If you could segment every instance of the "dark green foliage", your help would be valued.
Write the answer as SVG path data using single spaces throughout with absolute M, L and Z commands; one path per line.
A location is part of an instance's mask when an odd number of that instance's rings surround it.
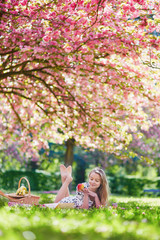
M 157 186 L 160 190 L 160 177 L 157 177 Z
M 75 186 L 78 184 L 86 181 L 85 177 L 85 173 L 86 165 L 87 165 L 83 158 L 78 156 L 79 155 L 75 155 L 74 157 L 76 164 L 76 166 L 74 172 L 74 180 Z
M 154 189 L 158 188 L 158 184 L 160 180 L 156 179 L 150 179 L 142 177 L 128 176 L 110 176 L 112 177 L 108 177 L 110 185 L 111 191 L 113 193 L 125 195 L 136 196 L 141 196 L 145 194 L 143 189 L 154 188 Z

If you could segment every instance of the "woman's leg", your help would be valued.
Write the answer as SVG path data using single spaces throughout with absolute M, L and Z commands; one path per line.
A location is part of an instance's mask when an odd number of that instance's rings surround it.
M 67 176 L 67 177 L 61 187 L 55 199 L 54 203 L 57 203 L 61 200 L 66 197 L 66 192 L 70 183 L 71 183 L 72 179 L 72 177 L 71 176 Z
M 72 172 L 72 168 L 73 167 L 69 166 L 67 168 L 62 164 L 61 163 L 60 168 L 61 176 L 62 186 L 65 181 L 68 175 L 69 176 L 71 177 Z M 65 197 L 68 197 L 70 195 L 69 190 L 69 188 L 66 189 Z

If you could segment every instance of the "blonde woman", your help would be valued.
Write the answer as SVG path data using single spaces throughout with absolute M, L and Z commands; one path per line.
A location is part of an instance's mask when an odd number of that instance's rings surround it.
M 62 183 L 62 185 L 56 197 L 55 202 L 56 203 L 74 203 L 74 207 L 77 208 L 88 209 L 94 207 L 98 208 L 100 207 L 104 207 L 109 204 L 108 200 L 109 194 L 109 188 L 107 179 L 105 173 L 101 168 L 97 167 L 92 170 L 89 174 L 89 181 L 81 184 L 78 184 L 76 191 L 76 195 L 74 196 L 70 196 L 68 187 L 69 185 L 72 181 L 72 175 L 71 177 L 72 171 L 72 167 L 70 166 L 66 168 L 64 165 L 61 165 L 60 168 Z

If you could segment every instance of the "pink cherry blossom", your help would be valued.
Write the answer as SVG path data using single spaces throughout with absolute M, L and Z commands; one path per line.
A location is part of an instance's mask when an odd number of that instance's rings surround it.
M 110 1 L 104 0 L 103 2 L 95 0 L 87 1 L 58 1 L 56 5 L 51 1 L 46 4 L 42 1 L 30 0 L 21 0 L 17 1 L 6 0 L 4 4 L 0 4 L 2 11 L 0 26 L 1 39 L 0 52 L 0 69 L 1 73 L 0 126 L 1 130 L 0 139 L 3 147 L 6 143 L 12 146 L 11 133 L 13 137 L 13 142 L 17 140 L 22 148 L 22 153 L 27 151 L 28 156 L 33 154 L 33 149 L 37 150 L 42 147 L 47 147 L 46 140 L 51 139 L 58 143 L 65 141 L 69 138 L 75 138 L 77 143 L 87 147 L 100 149 L 112 152 L 123 148 L 131 139 L 128 129 L 135 130 L 139 124 L 143 127 L 147 127 L 148 119 L 143 107 L 159 107 L 160 92 L 155 83 L 159 78 L 159 74 L 148 67 L 158 60 L 159 39 L 151 34 L 154 30 L 159 31 L 158 22 L 148 18 L 148 13 L 158 16 L 160 6 L 155 1 L 149 2 L 141 0 L 119 1 L 114 0 Z M 157 113 L 155 119 L 160 118 Z M 139 21 L 134 17 L 140 17 Z

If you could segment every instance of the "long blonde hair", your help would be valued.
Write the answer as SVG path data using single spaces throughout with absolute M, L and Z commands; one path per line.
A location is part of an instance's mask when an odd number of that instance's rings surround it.
M 108 182 L 106 176 L 105 172 L 101 169 L 101 168 L 97 167 L 93 169 L 89 174 L 90 177 L 91 173 L 94 173 L 92 172 L 99 174 L 101 178 L 101 183 L 99 187 L 96 192 L 102 205 L 105 206 L 106 204 L 109 205 L 109 200 L 108 202 L 109 196 L 110 191 Z

